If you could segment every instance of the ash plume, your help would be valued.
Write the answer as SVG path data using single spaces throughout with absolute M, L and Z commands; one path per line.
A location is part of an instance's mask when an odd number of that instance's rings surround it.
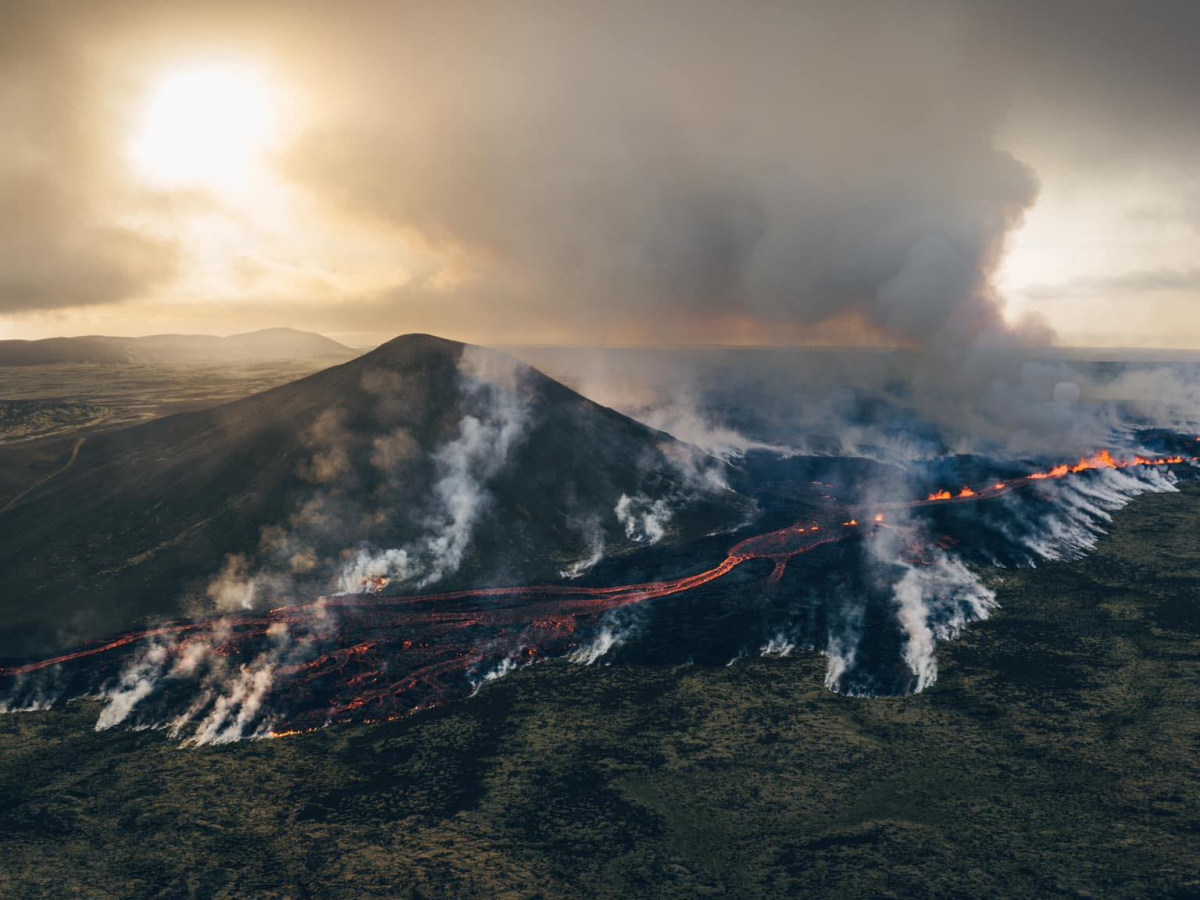
M 340 212 L 379 218 L 455 247 L 471 248 L 472 274 L 446 302 L 475 306 L 489 293 L 527 334 L 550 332 L 595 343 L 841 343 L 910 349 L 909 402 L 935 424 L 998 440 L 1026 425 L 1026 411 L 1048 399 L 1052 385 L 1026 383 L 1027 348 L 1052 342 L 1050 328 L 1034 320 L 1009 321 L 993 278 L 1008 236 L 1034 202 L 1039 187 L 1033 170 L 1000 148 L 1005 76 L 992 57 L 967 51 L 977 38 L 967 17 L 947 15 L 938 3 L 837 5 L 818 2 L 756 6 L 753 16 L 719 3 L 669 3 L 652 7 L 620 3 L 600 8 L 532 3 L 514 11 L 500 35 L 461 29 L 474 5 L 428 12 L 414 33 L 457 36 L 437 64 L 397 47 L 384 68 L 387 86 L 442 84 L 449 96 L 491 96 L 497 103 L 448 104 L 456 111 L 384 122 L 343 118 L 296 153 L 296 171 L 315 185 L 338 184 L 333 197 Z M 644 420 L 724 453 L 748 446 L 733 432 L 651 409 Z M 416 284 L 397 287 L 383 303 L 431 303 Z M 522 335 L 498 318 L 485 322 L 501 338 Z M 495 67 L 486 61 L 518 51 L 522 65 Z

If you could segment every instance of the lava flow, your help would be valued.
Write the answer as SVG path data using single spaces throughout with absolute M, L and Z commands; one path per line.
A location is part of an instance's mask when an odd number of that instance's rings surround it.
M 1153 468 L 1200 462 L 1200 457 L 1171 456 L 1154 458 L 1138 456 L 1122 461 L 1116 460 L 1107 449 L 1092 456 L 1082 458 L 1075 465 L 1061 464 L 1046 471 L 1038 472 L 1004 482 L 998 482 L 978 490 L 965 485 L 957 495 L 944 489 L 929 494 L 923 503 L 935 503 L 944 501 L 986 498 L 1023 487 L 1033 482 L 1061 479 L 1073 474 L 1105 469 L 1118 470 L 1149 467 Z
M 830 500 L 820 518 L 742 540 L 715 566 L 685 577 L 606 587 L 559 584 L 465 590 L 409 596 L 386 596 L 382 578 L 366 583 L 362 591 L 252 614 L 151 628 L 61 656 L 0 669 L 0 695 L 8 696 L 8 708 L 31 708 L 51 700 L 99 694 L 128 698 L 125 714 L 138 724 L 162 726 L 206 740 L 229 740 L 248 735 L 280 735 L 312 730 L 333 722 L 393 720 L 465 695 L 493 676 L 546 656 L 588 652 L 581 630 L 612 610 L 688 592 L 722 578 L 749 561 L 764 560 L 774 563 L 766 583 L 779 583 L 790 560 L 816 549 L 888 527 L 885 510 L 949 502 L 978 502 L 1041 481 L 1089 471 L 1182 463 L 1182 458 L 1116 460 L 1106 451 L 1078 463 L 974 488 L 938 491 L 922 501 L 847 507 Z
M 820 546 L 846 540 L 854 529 L 810 522 L 742 540 L 714 567 L 685 577 L 610 587 L 554 585 L 466 590 L 410 596 L 381 596 L 373 583 L 362 592 L 277 608 L 262 615 L 229 616 L 217 621 L 173 625 L 126 634 L 114 640 L 65 655 L 0 670 L 0 680 L 13 686 L 10 708 L 37 705 L 45 688 L 34 676 L 49 675 L 64 697 L 100 693 L 131 671 L 154 681 L 154 696 L 139 700 L 140 723 L 203 730 L 209 710 L 197 707 L 197 697 L 215 682 L 239 681 L 243 706 L 255 686 L 267 681 L 272 698 L 255 733 L 276 735 L 311 730 L 333 722 L 392 720 L 467 694 L 491 674 L 541 657 L 579 650 L 579 629 L 610 610 L 690 591 L 721 578 L 748 561 L 764 559 L 775 563 L 771 579 L 777 581 L 789 560 Z M 148 674 L 145 659 L 153 658 L 154 671 Z

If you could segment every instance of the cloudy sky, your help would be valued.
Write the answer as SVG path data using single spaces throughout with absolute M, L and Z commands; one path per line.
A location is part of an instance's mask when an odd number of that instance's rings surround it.
M 231 332 L 288 324 L 365 345 L 414 329 L 487 343 L 963 344 L 1013 341 L 1200 348 L 1200 54 L 1194 53 L 1200 3 L 1102 0 L 870 3 L 291 2 L 4 1 L 0 77 L 0 338 L 96 333 Z

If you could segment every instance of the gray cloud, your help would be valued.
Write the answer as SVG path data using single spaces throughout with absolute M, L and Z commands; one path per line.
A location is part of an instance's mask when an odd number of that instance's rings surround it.
M 599 341 L 805 342 L 830 329 L 849 339 L 955 349 L 933 367 L 937 378 L 965 347 L 1046 340 L 1044 329 L 1006 329 L 990 277 L 1007 237 L 1037 196 L 1037 174 L 1002 149 L 1004 136 L 1100 166 L 1146 163 L 1195 171 L 1197 65 L 1190 41 L 1200 14 L 1192 3 L 1162 2 L 1150 10 L 1116 2 L 974 2 L 730 4 L 703 2 L 645 4 L 356 2 L 348 5 L 178 2 L 155 5 L 100 0 L 26 6 L 0 46 L 8 136 L 0 145 L 0 175 L 22 188 L 0 204 L 34 221 L 0 235 L 4 311 L 109 302 L 134 295 L 172 271 L 171 249 L 133 236 L 109 215 L 111 197 L 128 189 L 118 174 L 122 123 L 105 120 L 121 96 L 122 75 L 95 62 L 127 56 L 147 66 L 210 50 L 267 57 L 314 100 L 312 127 L 279 164 L 321 207 L 409 235 L 422 246 L 461 254 L 470 278 L 451 288 L 422 272 L 390 293 L 347 304 L 336 319 L 373 328 L 421 324 L 508 341 L 522 334 Z
M 1142 163 L 1180 165 L 1194 173 L 1194 161 L 1200 134 L 1195 85 L 1200 82 L 1200 59 L 1195 52 L 1195 35 L 1200 29 L 1200 7 L 1187 0 L 1161 0 L 1152 4 L 1132 4 L 1114 0 L 1018 0 L 1014 2 L 948 4 L 968 25 L 982 54 L 1004 68 L 1010 88 L 1013 126 L 1044 144 L 1055 143 L 1076 162 L 1119 167 L 1135 157 Z
M 978 69 L 950 39 L 931 8 L 801 6 L 739 10 L 713 4 L 563 9 L 528 3 L 508 11 L 499 23 L 469 5 L 428 12 L 387 33 L 388 51 L 364 89 L 364 117 L 343 116 L 312 136 L 294 157 L 294 177 L 359 215 L 415 229 L 432 241 L 472 247 L 521 323 L 547 314 L 573 331 L 672 340 L 781 327 L 800 340 L 803 329 L 841 316 L 904 343 L 989 341 L 1005 330 L 987 277 L 1008 232 L 1035 197 L 1036 181 L 1029 169 L 993 146 L 999 111 L 993 73 Z
M 1109 278 L 1078 279 L 1063 283 L 1031 286 L 1023 290 L 1022 294 L 1034 299 L 1087 298 L 1112 298 L 1117 299 L 1155 293 L 1200 292 L 1200 267 L 1180 270 L 1163 269 L 1136 271 Z

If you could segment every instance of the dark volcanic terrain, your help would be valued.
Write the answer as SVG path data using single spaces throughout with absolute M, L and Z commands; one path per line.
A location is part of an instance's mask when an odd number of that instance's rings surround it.
M 942 678 L 920 696 L 867 700 L 832 695 L 822 687 L 824 661 L 810 655 L 718 665 L 581 667 L 561 661 L 533 666 L 488 686 L 473 700 L 395 724 L 334 728 L 307 736 L 186 750 L 160 733 L 90 730 L 97 713 L 90 702 L 47 713 L 0 716 L 0 896 L 349 898 L 550 897 L 611 898 L 812 896 L 945 898 L 1193 897 L 1200 889 L 1194 862 L 1200 852 L 1200 721 L 1195 700 L 1200 687 L 1200 491 L 1193 482 L 1180 493 L 1148 496 L 1122 511 L 1094 554 L 1082 561 L 989 573 L 1001 607 L 994 618 L 940 649 Z
M 156 617 L 209 611 L 230 593 L 211 582 L 234 561 L 240 578 L 265 573 L 255 584 L 279 602 L 324 591 L 357 553 L 406 547 L 409 560 L 426 566 L 442 585 L 525 583 L 557 578 L 561 569 L 604 548 L 609 555 L 633 548 L 647 536 L 626 529 L 613 511 L 623 494 L 644 505 L 636 528 L 658 528 L 658 500 L 672 507 L 665 545 L 735 525 L 746 517 L 750 503 L 730 491 L 710 489 L 687 446 L 596 404 L 503 354 L 421 335 L 408 335 L 343 365 L 227 405 L 90 436 L 81 446 L 60 440 L 52 463 L 43 446 L 30 446 L 31 463 L 9 449 L 14 468 L 28 470 L 33 490 L 12 492 L 0 517 L 0 657 L 30 656 L 101 637 Z

